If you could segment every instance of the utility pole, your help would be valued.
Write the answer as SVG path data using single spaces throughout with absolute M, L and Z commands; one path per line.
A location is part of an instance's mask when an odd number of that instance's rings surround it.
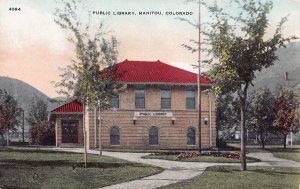
M 199 0 L 199 15 L 198 22 L 199 20 L 198 31 L 198 73 L 197 82 L 198 90 L 197 94 L 198 106 L 198 123 L 199 145 L 199 151 L 201 155 L 201 121 L 201 46 L 200 42 L 201 38 L 201 5 L 200 1 L 202 0 Z

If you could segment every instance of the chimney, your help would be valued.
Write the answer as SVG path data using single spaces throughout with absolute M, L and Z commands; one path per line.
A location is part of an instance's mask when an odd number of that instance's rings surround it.
M 286 80 L 287 82 L 288 78 L 288 72 L 285 72 L 284 75 L 284 80 Z

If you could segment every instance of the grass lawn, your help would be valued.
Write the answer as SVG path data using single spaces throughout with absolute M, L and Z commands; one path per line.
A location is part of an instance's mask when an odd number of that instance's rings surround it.
M 289 168 L 255 167 L 248 167 L 248 171 L 240 172 L 239 167 L 227 166 L 216 166 L 207 168 L 204 173 L 199 176 L 193 178 L 182 182 L 173 184 L 160 189 L 200 189 L 233 189 L 235 188 L 250 189 L 298 189 L 300 182 L 300 168 Z
M 105 186 L 124 182 L 151 175 L 162 171 L 162 169 L 157 167 L 134 163 L 119 159 L 104 156 L 92 155 L 88 155 L 89 168 L 83 168 L 82 160 L 83 156 L 82 154 L 46 151 L 14 150 L 0 148 L 0 189 L 6 189 L 10 188 L 19 189 L 23 189 L 28 188 L 32 189 L 37 188 L 65 188 L 63 189 L 72 188 L 78 189 L 99 188 Z
M 292 160 L 299 162 L 300 162 L 300 153 L 298 152 L 299 153 L 295 152 L 274 152 L 273 154 L 275 157 L 287 159 Z
M 161 155 L 149 154 L 151 155 L 144 156 L 141 158 L 150 159 L 160 159 L 176 161 L 187 162 L 206 162 L 223 163 L 238 163 L 241 161 L 238 159 L 234 159 L 222 157 L 206 156 L 199 156 L 190 158 L 178 159 L 176 155 Z M 247 158 L 247 162 L 256 162 L 260 160 L 253 158 Z
M 274 156 L 277 157 L 292 160 L 300 162 L 300 145 L 294 145 L 292 146 L 287 146 L 287 148 L 285 149 L 281 147 L 268 147 L 267 150 L 273 153 Z

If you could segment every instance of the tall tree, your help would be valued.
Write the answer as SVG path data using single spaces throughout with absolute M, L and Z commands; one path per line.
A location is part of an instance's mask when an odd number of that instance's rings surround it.
M 216 93 L 224 93 L 228 92 L 237 93 L 239 98 L 241 131 L 241 171 L 246 170 L 246 156 L 245 123 L 246 105 L 249 86 L 255 77 L 254 72 L 273 65 L 277 57 L 275 53 L 278 48 L 283 47 L 291 40 L 296 38 L 294 36 L 285 38 L 282 33 L 283 25 L 287 19 L 286 17 L 281 20 L 276 29 L 272 37 L 265 36 L 269 21 L 267 16 L 272 8 L 272 1 L 263 2 L 254 0 L 234 0 L 232 6 L 240 8 L 240 13 L 236 15 L 232 15 L 222 8 L 218 7 L 217 3 L 211 5 L 203 3 L 208 9 L 213 21 L 209 23 L 204 33 L 207 37 L 208 43 L 208 52 L 211 57 L 206 63 L 214 63 L 211 67 L 211 76 L 217 84 L 214 88 Z
M 3 134 L 6 132 L 4 131 L 12 130 L 16 130 L 16 127 L 19 125 L 21 113 L 20 108 L 18 108 L 17 102 L 12 96 L 8 94 L 6 90 L 4 90 L 0 89 L 0 134 L 2 137 L 2 139 L 4 139 Z
M 92 108 L 107 108 L 110 104 L 110 98 L 113 94 L 116 87 L 114 80 L 116 76 L 115 73 L 115 65 L 117 61 L 117 41 L 113 36 L 110 41 L 105 39 L 105 33 L 102 29 L 102 23 L 91 32 L 89 23 L 85 24 L 82 23 L 77 13 L 84 8 L 76 1 L 67 2 L 62 0 L 62 6 L 56 9 L 55 16 L 55 22 L 64 29 L 70 33 L 69 41 L 74 45 L 76 57 L 68 67 L 63 69 L 62 68 L 61 81 L 57 82 L 55 86 L 60 88 L 59 93 L 64 94 L 70 97 L 76 98 L 82 102 L 84 108 L 83 117 L 84 150 L 84 164 L 87 168 L 87 138 L 86 134 L 87 130 L 85 120 L 86 111 L 87 107 Z M 105 68 L 104 72 L 99 70 Z M 88 20 L 90 20 L 90 12 L 89 14 Z
M 263 150 L 265 148 L 265 144 L 267 140 L 270 133 L 274 130 L 273 123 L 273 122 L 275 118 L 275 111 L 274 107 L 275 103 L 275 98 L 268 88 L 264 88 L 266 89 L 259 89 L 249 95 L 250 107 L 250 112 L 249 112 L 251 116 L 249 120 L 246 121 L 252 126 L 252 127 L 256 133 L 258 135 L 262 145 Z
M 55 140 L 55 136 L 54 125 L 48 121 L 48 107 L 47 103 L 43 100 L 39 98 L 33 98 L 30 106 L 29 109 L 28 115 L 26 119 L 28 123 L 31 127 L 30 128 L 31 139 L 32 143 L 36 144 L 49 145 L 53 145 Z
M 290 90 L 282 88 L 278 90 L 275 105 L 276 116 L 275 117 L 274 124 L 277 129 L 277 131 L 281 133 L 284 137 L 283 144 L 285 149 L 286 147 L 286 141 L 287 135 L 291 132 L 295 131 L 299 126 L 299 115 L 297 115 L 297 108 L 299 108 L 299 98 L 296 94 L 296 93 L 291 90 Z
M 36 124 L 41 122 L 43 121 L 47 121 L 48 119 L 48 107 L 47 103 L 42 100 L 43 99 L 36 98 L 32 98 L 31 105 L 30 103 L 28 115 L 26 119 L 28 123 L 31 127 L 35 126 Z

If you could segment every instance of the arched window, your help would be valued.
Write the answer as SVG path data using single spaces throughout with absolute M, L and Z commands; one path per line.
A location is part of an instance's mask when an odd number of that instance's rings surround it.
M 187 131 L 187 144 L 190 145 L 195 145 L 196 143 L 196 132 L 194 128 L 188 128 Z
M 149 131 L 149 144 L 152 145 L 158 145 L 158 132 L 159 132 L 157 127 L 151 127 Z
M 112 127 L 110 130 L 110 144 L 113 145 L 119 145 L 120 143 L 120 133 L 118 128 L 116 127 Z

